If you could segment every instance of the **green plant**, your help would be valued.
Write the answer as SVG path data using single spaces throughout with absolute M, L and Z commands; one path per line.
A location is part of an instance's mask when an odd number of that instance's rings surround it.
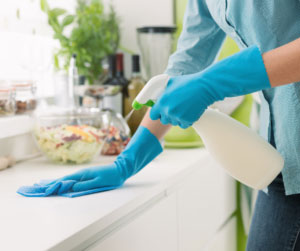
M 115 53 L 119 45 L 120 37 L 119 20 L 112 6 L 110 6 L 109 12 L 104 12 L 104 7 L 101 0 L 77 0 L 77 5 L 75 14 L 69 14 L 66 10 L 59 8 L 55 8 L 51 9 L 48 4 L 47 0 L 40 0 L 41 10 L 47 14 L 49 24 L 53 30 L 55 39 L 57 39 L 60 43 L 61 48 L 54 54 L 54 64 L 57 69 L 68 69 L 71 56 L 75 53 L 77 55 L 76 62 L 79 74 L 84 76 L 88 79 L 90 84 L 94 83 L 98 79 L 102 72 L 102 68 L 101 63 L 104 58 L 111 53 Z

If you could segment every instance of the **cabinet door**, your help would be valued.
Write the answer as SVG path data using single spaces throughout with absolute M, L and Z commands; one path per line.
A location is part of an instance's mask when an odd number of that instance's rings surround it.
M 119 229 L 113 232 L 105 238 L 100 240 L 89 248 L 86 250 L 93 251 L 146 251 L 173 251 L 177 250 L 176 206 L 176 194 L 174 193 L 160 201 L 156 204 L 146 210 Z
M 211 242 L 209 242 L 205 249 L 202 251 L 235 251 L 236 249 L 236 219 L 234 216 L 234 218 L 230 220 L 226 226 L 218 233 L 214 236 Z
M 217 230 L 226 220 L 235 209 L 235 185 L 234 180 L 230 177 L 219 167 L 213 162 L 198 167 L 200 168 L 193 173 L 179 186 L 178 193 L 178 202 L 179 248 L 180 251 L 200 251 L 213 236 Z

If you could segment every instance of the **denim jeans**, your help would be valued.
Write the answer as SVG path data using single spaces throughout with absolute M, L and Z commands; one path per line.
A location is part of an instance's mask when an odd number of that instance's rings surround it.
M 265 192 L 259 191 L 251 224 L 247 247 L 246 251 L 300 251 L 300 238 L 299 234 L 300 230 L 300 194 L 287 196 L 285 195 L 283 182 L 281 174 L 268 186 L 268 195 Z

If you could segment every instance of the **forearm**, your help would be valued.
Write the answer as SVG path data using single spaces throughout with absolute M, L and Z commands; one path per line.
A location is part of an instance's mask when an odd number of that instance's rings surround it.
M 272 50 L 263 54 L 263 59 L 272 88 L 273 87 L 279 86 L 291 83 L 300 81 L 300 39 L 298 39 L 285 45 Z
M 159 139 L 157 140 L 161 140 L 163 137 L 171 127 L 171 125 L 164 125 L 159 121 L 161 120 L 155 120 L 155 121 L 150 119 L 149 112 L 150 114 L 150 110 L 149 108 L 141 123 L 141 125 L 145 127 L 154 135 Z

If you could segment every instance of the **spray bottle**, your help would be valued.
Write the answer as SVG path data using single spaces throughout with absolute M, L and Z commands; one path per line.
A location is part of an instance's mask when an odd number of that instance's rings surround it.
M 202 139 L 207 150 L 212 156 L 232 177 L 254 189 L 263 189 L 269 185 L 281 171 L 284 165 L 284 161 L 280 154 L 267 142 L 255 132 L 227 115 L 212 109 L 207 109 L 200 118 L 200 119 L 193 124 L 193 127 Z M 136 98 L 132 105 L 135 110 L 137 110 L 144 106 L 152 107 L 157 99 L 163 92 L 167 85 L 170 76 L 162 74 L 151 78 Z

